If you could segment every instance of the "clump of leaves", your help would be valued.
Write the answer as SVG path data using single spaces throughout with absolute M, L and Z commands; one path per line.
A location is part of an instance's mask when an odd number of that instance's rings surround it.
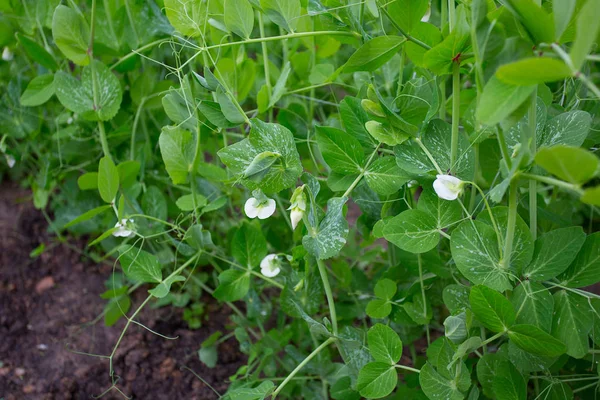
M 599 138 L 596 40 L 600 32 L 600 0 L 546 0 L 393 0 L 260 0 L 57 1 L 9 1 L 1 6 L 0 43 L 4 49 L 0 72 L 3 174 L 30 186 L 36 207 L 53 210 L 52 230 L 58 235 L 88 235 L 92 238 L 84 252 L 95 259 L 115 259 L 115 272 L 107 281 L 105 323 L 110 326 L 127 314 L 126 332 L 146 305 L 183 308 L 183 319 L 196 329 L 214 308 L 203 303 L 210 296 L 231 314 L 230 332 L 203 332 L 197 356 L 208 368 L 219 364 L 219 344 L 234 337 L 249 360 L 232 378 L 224 399 L 306 398 L 315 399 L 403 398 L 460 399 L 593 398 L 600 383 L 595 356 L 600 350 L 600 296 L 584 288 L 600 282 L 600 238 L 596 226 L 600 194 L 596 148 Z M 112 362 L 120 341 L 110 354 L 108 389 L 120 392 Z M 133 291 L 147 292 L 147 298 L 131 310 Z

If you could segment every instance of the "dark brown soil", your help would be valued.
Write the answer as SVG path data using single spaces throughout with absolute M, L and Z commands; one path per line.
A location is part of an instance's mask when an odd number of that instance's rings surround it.
M 85 352 L 106 355 L 110 353 L 124 325 L 123 320 L 112 327 L 105 327 L 102 320 L 95 324 L 87 324 L 102 313 L 105 302 L 99 296 L 105 289 L 104 282 L 111 273 L 111 266 L 92 262 L 64 245 L 51 246 L 54 239 L 47 234 L 47 224 L 42 214 L 33 208 L 27 198 L 28 192 L 5 184 L 0 187 L 0 399 L 83 399 L 100 395 L 111 386 L 108 360 L 75 354 L 66 347 Z M 118 386 L 129 397 L 140 399 L 215 399 L 219 397 L 207 386 L 182 366 L 187 366 L 222 394 L 227 390 L 229 377 L 245 362 L 245 356 L 239 352 L 235 338 L 220 344 L 218 366 L 211 370 L 198 361 L 197 352 L 202 341 L 217 330 L 226 331 L 225 324 L 230 324 L 228 309 L 217 304 L 210 297 L 204 297 L 206 311 L 210 316 L 199 330 L 190 330 L 178 310 L 145 308 L 136 319 L 150 328 L 166 336 L 179 336 L 178 340 L 166 340 L 134 324 L 127 332 L 114 359 L 115 373 L 121 377 Z M 51 248 L 36 259 L 31 259 L 28 254 L 42 242 Z M 140 288 L 134 298 L 132 309 L 144 298 L 145 290 Z M 125 398 L 115 390 L 110 390 L 103 399 L 120 399 Z

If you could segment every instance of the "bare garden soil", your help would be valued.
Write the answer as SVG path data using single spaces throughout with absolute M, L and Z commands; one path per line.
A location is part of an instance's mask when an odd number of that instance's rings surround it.
M 53 245 L 55 238 L 48 234 L 46 218 L 31 204 L 28 192 L 14 185 L 2 184 L 0 188 L 0 400 L 43 399 L 88 399 L 101 394 L 111 386 L 108 360 L 75 354 L 70 349 L 91 353 L 109 355 L 124 325 L 123 319 L 113 327 L 105 327 L 102 320 L 94 324 L 89 324 L 102 313 L 105 302 L 98 295 L 106 290 L 104 282 L 111 273 L 111 265 L 95 263 L 64 244 Z M 133 324 L 125 336 L 114 359 L 115 373 L 120 376 L 119 387 L 125 394 L 135 399 L 188 399 L 208 400 L 219 398 L 209 387 L 183 366 L 187 366 L 218 391 L 224 393 L 228 385 L 228 379 L 246 361 L 234 338 L 220 344 L 218 365 L 211 370 L 198 360 L 197 352 L 203 339 L 230 324 L 228 308 L 219 306 L 212 297 L 204 297 L 206 314 L 210 316 L 198 330 L 190 330 L 179 310 L 145 308 L 136 318 L 153 330 L 170 337 L 179 336 L 178 340 L 167 340 Z M 40 257 L 31 259 L 29 253 L 41 243 L 45 243 L 48 249 Z M 141 287 L 133 298 L 132 309 L 142 302 L 146 291 Z M 113 389 L 103 399 L 124 399 Z

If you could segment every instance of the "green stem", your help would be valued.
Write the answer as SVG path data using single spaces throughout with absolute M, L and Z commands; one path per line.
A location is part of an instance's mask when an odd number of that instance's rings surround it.
M 106 134 L 104 127 L 104 125 L 102 121 L 98 121 L 99 135 L 102 148 L 104 155 L 105 156 L 112 160 Z
M 135 56 L 139 53 L 143 51 L 165 42 L 167 42 L 171 39 L 160 39 L 155 41 L 154 41 L 147 44 L 135 50 L 133 50 L 128 54 L 124 56 L 118 60 L 112 65 L 110 67 L 111 70 L 115 68 L 130 58 Z
M 455 18 L 455 0 L 448 0 L 448 14 L 449 30 L 451 33 L 454 29 L 456 16 Z
M 529 180 L 529 206 L 530 228 L 533 240 L 536 240 L 537 236 L 537 181 L 533 180 Z M 534 156 L 537 150 L 536 135 L 537 89 L 535 89 L 532 95 L 532 100 L 528 112 L 528 122 L 530 146 L 532 156 Z
M 275 399 L 280 392 L 294 377 L 310 360 L 322 350 L 328 346 L 336 340 L 335 338 L 329 338 L 319 346 L 302 361 L 285 379 L 275 390 L 272 395 L 272 399 Z
M 583 190 L 581 189 L 579 185 L 572 184 L 564 181 L 559 180 L 554 178 L 542 176 L 534 174 L 524 173 L 520 173 L 519 176 L 528 179 L 530 179 L 545 183 L 552 185 L 578 193 L 579 195 L 583 194 Z
M 416 137 L 414 140 L 426 155 L 430 161 L 431 161 L 435 168 L 438 173 L 439 174 L 444 176 L 445 172 L 441 170 L 441 169 L 432 155 L 426 147 L 425 147 L 420 138 Z
M 482 342 L 480 346 L 485 346 L 488 344 L 501 337 L 505 334 L 505 332 L 501 332 L 494 335 Z
M 109 366 L 110 376 L 113 376 L 114 371 L 113 368 L 113 359 L 120 344 L 125 334 L 133 320 L 150 300 L 151 300 L 153 296 L 151 293 L 138 308 L 134 312 L 131 316 L 127 318 L 127 321 L 112 351 L 109 357 Z M 167 281 L 182 271 L 188 266 L 197 260 L 201 253 L 197 253 L 196 255 L 192 257 L 186 262 L 167 277 L 162 281 Z
M 459 130 L 460 108 L 460 63 L 458 62 L 453 63 L 452 84 L 453 88 L 452 97 L 452 120 L 451 147 L 450 164 L 451 172 L 454 172 L 457 160 L 458 148 Z
M 509 153 L 504 134 L 504 132 L 501 127 L 497 127 L 497 136 L 502 156 L 506 164 L 508 170 L 510 170 L 512 166 L 512 161 Z
M 343 197 L 348 197 L 356 186 L 357 186 L 366 173 L 368 168 L 376 155 L 381 144 L 380 143 L 374 151 L 373 151 L 364 167 L 364 168 L 361 169 L 361 172 L 342 196 Z
M 427 50 L 431 49 L 431 46 L 412 36 L 403 30 L 390 15 L 386 8 L 381 6 L 380 10 L 383 11 L 383 12 L 394 27 L 394 28 L 398 30 L 402 36 L 403 36 L 408 40 L 406 41 L 410 41 Z
M 337 317 L 334 300 L 331 287 L 329 282 L 327 270 L 326 266 L 322 260 L 317 260 L 317 264 L 325 291 L 330 313 L 331 322 L 334 336 L 338 335 Z
M 423 274 L 422 259 L 421 254 L 417 254 L 418 264 L 419 280 L 422 298 L 423 304 L 423 316 L 426 320 L 427 310 L 427 300 L 424 285 L 423 278 Z M 429 324 L 426 324 L 426 333 L 428 347 L 430 344 L 430 339 Z
M 572 391 L 573 393 L 577 393 L 591 388 L 595 386 L 598 386 L 599 383 L 598 382 L 594 382 L 594 383 L 578 388 Z
M 420 370 L 415 368 L 410 367 L 398 364 L 394 365 L 395 368 L 402 369 L 417 373 L 420 373 Z
M 509 269 L 510 263 L 513 243 L 516 224 L 517 210 L 517 206 L 518 180 L 514 178 L 510 183 L 508 205 L 509 208 L 508 213 L 508 218 L 506 235 L 505 240 L 505 245 L 503 254 L 502 263 L 505 269 Z

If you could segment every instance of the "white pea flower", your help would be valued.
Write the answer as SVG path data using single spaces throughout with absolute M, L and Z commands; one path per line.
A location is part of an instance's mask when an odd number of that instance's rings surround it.
M 11 155 L 9 154 L 5 154 L 5 158 L 8 166 L 10 167 L 8 168 L 13 168 L 16 162 L 15 158 Z
M 433 185 L 434 190 L 439 197 L 446 200 L 456 200 L 460 194 L 461 194 L 466 183 L 459 179 L 453 176 L 449 175 L 437 175 Z
M 269 217 L 274 214 L 276 207 L 276 202 L 272 199 L 266 198 L 262 201 L 254 197 L 250 197 L 246 202 L 244 208 L 246 215 L 250 218 L 254 218 L 265 219 Z
M 9 47 L 5 46 L 2 53 L 2 60 L 7 61 L 11 61 L 13 58 L 13 54 Z
M 304 185 L 296 188 L 291 198 L 291 206 L 287 209 L 292 211 L 290 211 L 290 217 L 293 231 L 296 228 L 299 222 L 303 217 L 306 210 L 306 197 L 303 191 L 304 189 Z
M 261 273 L 265 276 L 271 278 L 275 277 L 280 273 L 281 269 L 281 265 L 279 260 L 276 254 L 270 254 L 264 257 L 260 263 Z
M 132 237 L 135 233 L 135 232 L 132 225 L 133 223 L 133 219 L 122 219 L 121 221 L 116 223 L 115 228 L 119 228 L 113 232 L 112 235 L 116 237 Z

